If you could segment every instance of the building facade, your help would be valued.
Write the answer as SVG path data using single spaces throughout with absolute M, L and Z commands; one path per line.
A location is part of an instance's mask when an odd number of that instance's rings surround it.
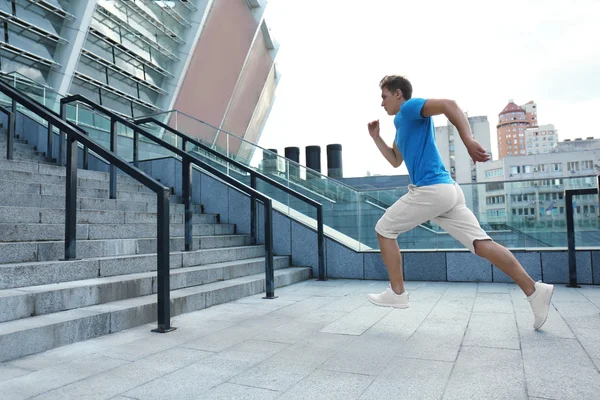
M 456 128 L 448 121 L 446 126 L 436 127 L 436 143 L 443 161 L 446 168 L 451 174 L 453 179 L 459 183 L 471 183 L 477 181 L 475 166 L 464 145 Z M 468 117 L 468 119 L 473 136 L 484 148 L 490 149 L 490 126 L 486 116 Z
M 558 133 L 552 124 L 549 124 L 525 129 L 525 147 L 527 155 L 536 154 L 545 154 L 551 152 L 558 142 Z
M 529 120 L 534 117 L 528 117 L 527 111 L 516 104 L 511 99 L 507 105 L 500 113 L 497 129 L 498 158 L 502 159 L 507 156 L 519 155 L 523 155 L 527 154 L 526 150 L 525 133 L 526 129 L 531 127 Z
M 127 117 L 138 117 L 174 109 L 253 142 L 257 142 L 273 101 L 278 79 L 275 62 L 278 47 L 271 35 L 264 18 L 265 0 L 186 0 L 163 1 L 149 0 L 10 0 L 0 2 L 0 16 L 3 21 L 0 39 L 0 70 L 4 73 L 16 72 L 63 95 L 81 94 Z M 217 130 L 189 130 L 185 133 L 209 140 L 217 138 Z
M 538 221 L 560 216 L 565 217 L 564 189 L 596 187 L 596 177 L 600 172 L 600 139 L 559 142 L 550 153 L 509 157 L 489 162 L 477 164 L 479 208 L 479 214 L 489 222 L 502 222 L 513 219 L 531 221 Z M 598 195 L 587 195 L 576 197 L 574 208 L 576 218 L 596 217 L 598 213 Z

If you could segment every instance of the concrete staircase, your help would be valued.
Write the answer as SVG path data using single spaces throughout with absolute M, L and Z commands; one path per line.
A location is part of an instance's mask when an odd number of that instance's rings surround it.
M 64 345 L 156 321 L 156 195 L 130 177 L 118 175 L 118 200 L 108 199 L 108 173 L 78 170 L 77 261 L 59 261 L 64 257 L 65 169 L 44 162 L 43 156 L 25 143 L 17 143 L 19 160 L 6 161 L 6 134 L 1 134 L 0 142 L 0 362 L 44 351 Z M 236 225 L 220 223 L 218 215 L 202 213 L 201 205 L 195 205 L 193 217 L 193 251 L 184 252 L 184 207 L 179 198 L 172 196 L 170 233 L 171 303 L 172 316 L 201 309 L 265 291 L 263 245 L 251 245 L 251 236 L 236 234 Z M 290 256 L 275 257 L 275 285 L 279 287 L 310 278 L 312 269 L 290 267 Z

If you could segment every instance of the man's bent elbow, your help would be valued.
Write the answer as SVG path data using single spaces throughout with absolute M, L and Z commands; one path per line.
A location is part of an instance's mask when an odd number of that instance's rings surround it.
M 450 112 L 454 110 L 459 109 L 460 111 L 460 108 L 458 104 L 455 100 L 449 99 L 445 99 L 443 103 L 443 107 L 445 112 Z

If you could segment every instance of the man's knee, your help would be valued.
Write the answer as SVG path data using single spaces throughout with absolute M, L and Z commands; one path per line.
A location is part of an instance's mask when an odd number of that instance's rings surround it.
M 473 243 L 474 251 L 476 255 L 483 257 L 487 254 L 487 250 L 492 242 L 492 240 L 490 239 L 477 239 L 473 241 Z

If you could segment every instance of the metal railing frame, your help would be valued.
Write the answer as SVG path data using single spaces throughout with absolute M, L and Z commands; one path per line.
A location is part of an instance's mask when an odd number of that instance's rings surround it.
M 272 199 L 233 178 L 182 150 L 149 133 L 140 126 L 104 107 L 95 103 L 81 95 L 73 95 L 61 99 L 61 115 L 65 116 L 67 104 L 75 102 L 81 103 L 90 108 L 111 117 L 111 148 L 116 150 L 117 134 L 117 122 L 134 131 L 133 146 L 133 160 L 135 166 L 139 165 L 139 139 L 140 135 L 181 157 L 182 167 L 182 183 L 185 214 L 184 230 L 185 234 L 185 251 L 192 251 L 192 166 L 195 165 L 254 198 L 263 202 L 265 209 L 265 254 L 266 260 L 265 264 L 266 298 L 271 299 L 275 298 L 273 239 L 272 218 Z M 110 169 L 110 192 L 111 198 L 116 198 L 116 168 L 111 164 Z
M 5 108 L 0 106 L 0 112 L 4 113 L 7 117 L 7 152 L 6 154 L 7 160 L 13 160 L 14 156 L 14 140 L 16 121 L 16 102 L 13 98 L 12 103 L 12 110 L 10 111 Z
M 133 121 L 135 124 L 140 125 L 149 123 L 154 124 L 172 133 L 182 139 L 182 148 L 187 152 L 187 144 L 190 143 L 234 166 L 250 175 L 251 185 L 252 189 L 256 189 L 257 178 L 316 208 L 317 214 L 317 230 L 318 268 L 318 280 L 322 281 L 327 280 L 327 273 L 324 252 L 325 242 L 323 216 L 323 205 L 316 201 L 296 191 L 241 163 L 231 158 L 224 155 L 219 152 L 158 120 L 152 117 L 143 117 Z M 251 222 L 252 236 L 255 237 L 256 229 L 256 210 L 253 205 L 251 212 Z M 251 204 L 255 204 L 254 197 Z
M 573 203 L 573 197 L 580 195 L 598 194 L 600 199 L 600 174 L 597 177 L 597 188 L 583 189 L 569 189 L 564 191 L 566 214 L 566 226 L 567 230 L 568 252 L 569 278 L 568 287 L 579 288 L 577 277 L 576 255 L 575 242 L 574 216 Z
M 170 324 L 170 317 L 169 234 L 170 189 L 149 176 L 112 152 L 105 149 L 88 138 L 86 132 L 80 128 L 66 121 L 54 112 L 28 96 L 21 93 L 5 82 L 0 79 L 0 91 L 13 100 L 40 117 L 48 122 L 48 130 L 51 134 L 53 125 L 60 130 L 61 146 L 65 146 L 65 141 L 68 141 L 66 152 L 67 160 L 66 179 L 65 224 L 65 256 L 63 261 L 69 261 L 76 260 L 77 247 L 76 234 L 77 208 L 77 186 L 78 142 L 82 144 L 110 162 L 112 166 L 117 167 L 130 176 L 156 193 L 157 197 L 157 261 L 158 309 L 157 313 L 158 327 L 152 331 L 164 333 L 174 330 Z

